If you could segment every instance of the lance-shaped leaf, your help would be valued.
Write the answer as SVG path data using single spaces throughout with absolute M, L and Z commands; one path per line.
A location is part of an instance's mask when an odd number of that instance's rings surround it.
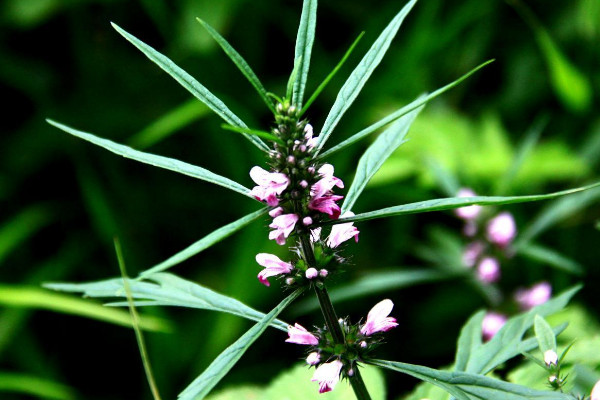
M 453 209 L 476 204 L 479 205 L 493 205 L 512 204 L 526 202 L 545 200 L 580 192 L 599 186 L 600 182 L 595 184 L 567 190 L 541 195 L 513 196 L 485 196 L 445 198 L 439 199 L 429 200 L 390 207 L 374 211 L 358 214 L 354 216 L 331 221 L 325 221 L 319 225 L 328 225 L 369 220 L 411 214 Z
M 481 324 L 482 314 L 479 313 L 472 317 L 462 330 L 458 341 L 458 345 L 455 369 L 478 374 L 487 374 L 499 365 L 516 356 L 537 346 L 537 342 L 535 338 L 523 340 L 523 336 L 533 325 L 536 314 L 544 316 L 558 312 L 564 308 L 580 287 L 575 287 L 564 292 L 560 295 L 539 306 L 533 308 L 527 312 L 511 318 L 504 325 L 489 342 L 483 344 L 475 338 L 477 330 L 481 335 Z M 564 327 L 558 327 L 558 332 Z
M 417 365 L 383 360 L 371 360 L 370 364 L 407 374 L 437 386 L 441 388 L 459 400 L 554 400 L 566 400 L 573 398 L 568 394 L 550 391 L 541 391 L 477 374 L 452 371 L 443 371 Z
M 542 263 L 550 267 L 553 267 L 573 274 L 582 275 L 585 269 L 577 262 L 550 248 L 536 244 L 524 244 L 519 247 L 516 253 L 531 259 Z
M 51 120 L 47 120 L 48 123 L 70 134 L 97 145 L 123 157 L 131 159 L 147 164 L 173 171 L 224 187 L 249 197 L 254 198 L 250 194 L 250 190 L 238 183 L 200 167 L 171 158 L 152 154 L 136 150 L 124 145 L 105 139 L 101 138 L 89 133 L 77 130 L 67 126 Z
M 315 36 L 316 24 L 317 0 L 304 0 L 302 13 L 295 46 L 295 63 L 299 62 L 298 70 L 293 83 L 292 100 L 292 104 L 301 110 L 309 70 L 312 50 Z
M 345 198 L 342 208 L 342 213 L 351 210 L 351 209 L 369 181 L 389 157 L 401 144 L 405 142 L 405 137 L 410 127 L 417 116 L 422 109 L 421 107 L 399 119 L 387 128 L 367 149 L 359 161 L 354 179 Z
M 233 222 L 219 228 L 181 251 L 170 257 L 166 260 L 140 273 L 140 278 L 147 278 L 156 273 L 164 271 L 196 255 L 218 242 L 224 239 L 239 230 L 266 213 L 268 209 L 264 208 L 245 216 Z
M 229 371 L 242 356 L 250 346 L 265 330 L 275 319 L 280 312 L 296 298 L 300 295 L 303 289 L 298 289 L 287 297 L 277 306 L 235 342 L 221 353 L 200 376 L 199 376 L 177 397 L 181 400 L 200 400 L 206 396 L 210 391 Z
M 272 112 L 276 112 L 271 100 L 268 96 L 265 88 L 249 65 L 239 53 L 213 28 L 206 22 L 199 18 L 197 20 L 207 31 L 220 46 L 256 90 L 265 103 Z
M 346 111 L 348 110 L 375 69 L 379 64 L 385 54 L 404 19 L 416 2 L 416 0 L 411 0 L 393 19 L 380 35 L 352 73 L 339 92 L 333 106 L 328 115 L 319 136 L 315 152 L 315 156 L 319 152 Z
M 178 66 L 170 59 L 153 48 L 127 32 L 114 23 L 111 23 L 114 29 L 141 51 L 152 61 L 172 77 L 187 90 L 206 105 L 224 120 L 231 125 L 247 128 L 247 125 L 238 117 L 219 99 L 193 77 Z M 268 150 L 268 146 L 258 138 L 246 135 L 247 138 L 260 149 L 265 151 Z
M 338 151 L 343 149 L 352 144 L 360 140 L 386 125 L 393 122 L 425 104 L 449 90 L 453 88 L 482 68 L 493 62 L 495 60 L 488 60 L 470 71 L 458 79 L 444 86 L 425 96 L 421 96 L 412 102 L 369 126 L 329 149 L 319 155 L 319 159 L 323 159 Z
M 156 283 L 136 280 L 128 280 L 132 298 L 136 300 L 134 306 L 144 306 L 157 305 L 186 307 L 225 312 L 255 321 L 263 320 L 264 314 L 233 298 L 220 294 L 202 286 L 169 273 L 156 273 L 147 279 Z M 122 278 L 114 278 L 97 282 L 83 283 L 50 283 L 43 285 L 50 289 L 61 291 L 80 293 L 88 297 L 103 298 L 126 297 Z M 272 326 L 283 331 L 287 331 L 287 324 L 278 320 L 273 322 Z M 112 303 L 112 305 L 127 306 L 127 302 Z

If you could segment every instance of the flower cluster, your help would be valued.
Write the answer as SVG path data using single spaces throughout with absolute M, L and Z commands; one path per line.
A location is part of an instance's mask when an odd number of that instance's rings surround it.
M 382 341 L 380 333 L 386 332 L 398 325 L 395 318 L 389 316 L 393 308 L 393 302 L 387 298 L 374 306 L 370 311 L 364 324 L 352 325 L 342 318 L 339 322 L 344 334 L 345 340 L 344 344 L 335 343 L 329 331 L 325 328 L 319 329 L 314 333 L 309 331 L 297 323 L 293 326 L 288 327 L 288 338 L 286 342 L 309 346 L 309 353 L 305 361 L 310 365 L 317 367 L 311 380 L 319 382 L 319 394 L 333 390 L 342 376 L 348 377 L 353 376 L 357 363 L 368 359 L 368 353 Z

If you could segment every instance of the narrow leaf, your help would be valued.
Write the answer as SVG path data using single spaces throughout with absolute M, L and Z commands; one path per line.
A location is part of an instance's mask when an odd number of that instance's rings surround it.
M 51 220 L 51 210 L 41 205 L 35 205 L 24 209 L 7 221 L 3 221 L 0 227 L 0 262 L 1 264 L 13 249 L 17 248 Z
M 418 202 L 402 205 L 390 207 L 374 211 L 358 214 L 354 216 L 331 221 L 325 221 L 319 225 L 329 225 L 350 222 L 356 222 L 374 219 L 411 214 L 436 211 L 448 210 L 475 204 L 480 205 L 491 205 L 512 204 L 526 202 L 545 200 L 580 192 L 599 186 L 600 182 L 586 186 L 543 195 L 511 196 L 502 197 L 500 196 L 486 196 L 445 198 Z
M 302 57 L 299 58 L 295 59 L 293 69 L 288 80 L 288 82 L 286 88 L 286 97 L 285 95 L 286 100 L 292 99 L 294 84 L 296 81 L 300 68 L 302 64 Z
M 577 262 L 563 255 L 552 249 L 536 244 L 526 244 L 519 247 L 517 253 L 528 258 L 542 263 L 550 267 L 553 267 L 573 274 L 582 275 L 584 271 L 583 267 Z
M 131 295 L 136 300 L 135 305 L 140 306 L 158 305 L 183 307 L 210 310 L 228 313 L 259 322 L 264 317 L 263 313 L 259 312 L 239 301 L 169 273 L 155 273 L 147 279 L 156 283 L 136 280 L 129 280 Z M 114 278 L 101 281 L 86 283 L 50 283 L 43 285 L 50 289 L 61 291 L 80 293 L 87 297 L 104 298 L 126 298 L 122 278 Z M 271 325 L 283 331 L 287 331 L 287 324 L 278 320 Z M 117 303 L 113 305 L 127 306 L 127 303 Z
M 78 397 L 75 392 L 71 387 L 40 377 L 20 373 L 8 372 L 0 372 L 0 393 L 15 393 L 27 396 L 28 399 L 32 396 L 50 400 L 74 400 Z
M 178 397 L 180 400 L 200 400 L 206 396 L 210 391 L 229 371 L 237 362 L 254 341 L 256 340 L 275 319 L 279 313 L 301 294 L 302 288 L 294 292 L 287 297 L 277 306 L 235 342 L 221 353 L 202 374 L 195 379 Z
M 340 61 L 317 88 L 306 103 L 304 105 L 299 115 L 302 116 L 316 99 L 339 70 L 347 60 L 358 43 L 363 36 L 365 32 L 363 30 L 351 45 L 344 55 Z
M 242 128 L 233 126 L 232 125 L 222 124 L 221 127 L 226 130 L 230 131 L 249 135 L 253 135 L 259 137 L 285 145 L 285 143 L 278 137 L 268 132 L 264 131 L 246 128 Z
M 393 19 L 380 35 L 352 73 L 339 92 L 332 108 L 327 117 L 319 136 L 315 151 L 315 156 L 319 152 L 344 114 L 348 110 L 375 69 L 379 64 L 385 54 L 405 17 L 415 4 L 417 0 L 411 0 Z
M 316 24 L 317 0 L 304 0 L 302 13 L 295 46 L 295 60 L 294 65 L 298 59 L 299 63 L 298 71 L 293 82 L 292 100 L 292 104 L 301 110 L 310 64 L 312 49 L 315 37 Z
M 556 339 L 555 335 L 551 327 L 545 319 L 539 315 L 535 315 L 534 324 L 534 330 L 535 334 L 540 350 L 543 354 L 549 350 L 553 350 L 555 353 L 557 349 Z
M 495 379 L 482 375 L 462 372 L 437 370 L 422 366 L 398 362 L 379 360 L 371 360 L 370 364 L 407 374 L 440 387 L 459 400 L 473 400 L 477 399 L 494 400 L 566 400 L 571 399 L 570 395 L 558 392 L 534 390 L 523 386 Z
M 70 134 L 104 148 L 118 155 L 147 164 L 173 171 L 224 187 L 249 197 L 253 198 L 250 194 L 250 190 L 239 184 L 238 183 L 200 167 L 174 159 L 166 157 L 143 152 L 136 150 L 124 145 L 105 139 L 97 137 L 92 134 L 77 130 L 48 119 L 48 123 Z
M 229 57 L 256 90 L 267 106 L 274 113 L 275 109 L 272 102 L 268 96 L 265 88 L 251 68 L 243 58 L 219 33 L 206 22 L 199 18 L 196 20 L 203 26 Z
M 325 158 L 338 151 L 343 149 L 367 136 L 382 127 L 402 117 L 427 103 L 442 94 L 458 85 L 463 81 L 481 69 L 494 61 L 495 60 L 488 60 L 473 69 L 458 79 L 452 82 L 424 97 L 421 96 L 412 102 L 364 129 L 322 153 L 319 157 L 321 159 Z
M 242 127 L 247 127 L 245 123 L 238 118 L 225 104 L 194 78 L 182 69 L 176 65 L 173 61 L 150 46 L 141 41 L 115 24 L 111 23 L 114 29 L 141 51 L 152 61 L 172 77 L 193 95 L 205 104 L 225 121 L 231 125 Z M 247 136 L 250 141 L 260 149 L 266 151 L 269 147 L 256 137 Z
M 457 346 L 456 357 L 454 367 L 455 371 L 463 371 L 466 369 L 468 361 L 472 355 L 482 344 L 482 322 L 486 312 L 482 310 L 473 315 L 462 328 L 458 339 Z
M 351 210 L 351 209 L 369 181 L 389 157 L 401 144 L 405 142 L 405 137 L 410 127 L 422 108 L 419 108 L 399 119 L 387 128 L 367 149 L 359 161 L 354 179 L 345 198 L 342 208 L 342 213 Z
M 140 278 L 148 278 L 155 273 L 164 271 L 196 255 L 241 229 L 267 212 L 268 208 L 263 208 L 224 226 L 219 228 L 166 260 L 140 273 Z

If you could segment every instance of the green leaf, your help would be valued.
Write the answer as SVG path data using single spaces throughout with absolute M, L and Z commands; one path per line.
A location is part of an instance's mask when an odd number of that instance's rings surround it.
M 122 310 L 113 309 L 85 300 L 62 294 L 54 293 L 38 288 L 19 286 L 0 285 L 0 304 L 10 307 L 41 309 L 62 313 L 75 315 L 98 320 L 105 322 L 128 327 L 132 327 L 130 315 Z M 169 322 L 163 319 L 151 316 L 142 316 L 140 320 L 140 327 L 146 330 L 153 331 L 170 331 L 171 329 Z
M 136 150 L 124 145 L 105 139 L 97 137 L 92 134 L 77 130 L 49 119 L 48 123 L 70 134 L 104 148 L 118 155 L 147 164 L 173 171 L 224 187 L 249 197 L 254 198 L 250 194 L 250 190 L 246 188 L 238 183 L 200 167 L 174 159 L 166 157 L 143 152 Z
M 73 400 L 77 398 L 73 389 L 69 387 L 51 380 L 35 376 L 28 375 L 20 373 L 6 372 L 0 372 L 0 393 L 16 393 L 29 396 L 33 396 L 46 399 L 57 400 Z
M 230 346 L 221 353 L 201 375 L 196 378 L 183 392 L 179 394 L 178 399 L 185 400 L 200 400 L 206 396 L 210 391 L 229 371 L 237 362 L 251 345 L 273 322 L 280 312 L 302 293 L 302 289 L 298 289 L 287 297 L 277 306 L 265 316 L 255 325 Z
M 137 148 L 146 148 L 156 144 L 165 139 L 176 132 L 208 114 L 210 110 L 205 104 L 199 102 L 195 99 L 191 99 L 178 106 L 161 116 L 143 129 L 128 139 L 128 144 Z
M 342 214 L 348 210 L 349 212 L 369 181 L 381 166 L 400 145 L 405 142 L 405 137 L 410 127 L 422 108 L 419 108 L 399 119 L 386 129 L 367 149 L 359 161 L 354 179 L 344 200 L 342 207 Z
M 573 274 L 582 275 L 584 271 L 583 267 L 575 261 L 563 255 L 552 249 L 536 244 L 524 244 L 518 248 L 517 254 L 524 256 L 528 258 L 542 263 L 545 265 L 559 269 Z
M 483 375 L 461 372 L 453 372 L 437 370 L 422 366 L 383 360 L 371 360 L 370 364 L 407 374 L 440 387 L 459 400 L 474 400 L 478 399 L 493 400 L 566 400 L 571 399 L 570 395 L 562 393 L 549 391 L 539 391 L 522 386 L 487 377 Z
M 473 69 L 458 79 L 450 83 L 428 95 L 424 96 L 421 96 L 412 102 L 364 129 L 322 153 L 319 157 L 321 159 L 325 158 L 338 151 L 343 149 L 367 136 L 382 127 L 402 117 L 424 105 L 435 98 L 458 85 L 463 81 L 481 69 L 494 61 L 495 60 L 488 60 Z
M 464 354 L 457 358 L 457 366 L 469 373 L 486 374 L 504 362 L 532 348 L 536 346 L 535 340 L 522 340 L 523 335 L 532 327 L 536 314 L 545 316 L 562 310 L 581 287 L 577 286 L 564 292 L 560 295 L 539 306 L 535 307 L 527 312 L 511 318 L 506 323 L 494 336 L 490 341 L 477 347 L 472 346 L 467 350 L 459 348 L 459 352 Z M 473 334 L 475 323 L 475 316 L 470 321 L 471 327 L 468 334 Z M 474 343 L 472 341 L 459 339 L 459 343 Z
M 456 359 L 455 357 L 454 369 L 457 371 L 465 371 L 469 360 L 473 354 L 482 344 L 482 322 L 486 312 L 482 310 L 474 314 L 466 323 L 461 330 L 457 344 Z
M 293 92 L 294 84 L 296 81 L 301 65 L 302 57 L 295 59 L 293 69 L 288 80 L 286 87 L 286 92 L 285 101 L 289 101 L 293 95 Z
M 301 110 L 307 80 L 309 71 L 312 49 L 315 37 L 316 24 L 317 0 L 304 0 L 302 13 L 295 46 L 295 57 L 294 66 L 298 62 L 298 71 L 293 81 L 292 104 Z
M 339 92 L 333 106 L 328 115 L 319 136 L 315 151 L 315 156 L 317 155 L 346 111 L 348 110 L 375 69 L 379 64 L 385 54 L 405 17 L 415 4 L 417 0 L 412 0 L 406 4 L 379 36 L 372 46 L 351 74 Z
M 132 297 L 137 300 L 134 304 L 138 306 L 156 306 L 156 305 L 185 307 L 225 312 L 255 321 L 263 320 L 264 314 L 255 310 L 239 301 L 169 273 L 155 273 L 147 279 L 156 283 L 134 280 L 128 280 Z M 103 298 L 126 297 L 122 277 L 87 283 L 49 283 L 44 286 L 52 290 L 80 293 L 87 297 Z M 272 326 L 283 331 L 287 331 L 287 324 L 276 319 Z M 126 306 L 127 302 L 111 304 L 117 306 Z
M 0 265 L 14 248 L 16 248 L 49 222 L 51 221 L 51 217 L 50 210 L 45 207 L 38 205 L 34 205 L 22 210 L 8 221 L 3 222 L 0 228 Z
M 230 131 L 259 137 L 285 145 L 285 143 L 278 137 L 268 132 L 264 131 L 246 128 L 242 128 L 233 126 L 232 125 L 222 124 L 220 128 Z
M 374 211 L 358 214 L 354 216 L 331 221 L 325 221 L 319 225 L 328 225 L 369 220 L 410 214 L 453 209 L 470 205 L 491 205 L 512 204 L 526 202 L 545 200 L 576 193 L 596 187 L 600 185 L 600 183 L 596 183 L 591 185 L 552 193 L 543 195 L 509 196 L 504 197 L 498 196 L 486 196 L 443 198 L 441 199 L 429 200 L 390 207 Z
M 538 315 L 535 315 L 534 322 L 534 330 L 535 334 L 540 350 L 543 354 L 549 350 L 557 351 L 556 337 L 550 325 L 546 322 L 544 318 Z
M 152 61 L 172 77 L 193 95 L 206 105 L 224 120 L 231 125 L 247 128 L 247 125 L 242 121 L 220 100 L 194 78 L 178 66 L 171 60 L 150 46 L 141 41 L 115 24 L 111 23 L 114 29 L 141 51 Z M 268 146 L 259 139 L 255 137 L 247 136 L 250 141 L 260 149 L 264 151 L 268 151 Z
M 314 101 L 340 69 L 348 58 L 364 34 L 363 30 L 351 45 L 344 55 L 340 61 L 322 82 L 304 105 L 300 113 L 301 117 L 307 110 Z
M 199 18 L 196 18 L 198 22 L 202 25 L 220 46 L 256 90 L 269 109 L 274 113 L 275 109 L 271 100 L 268 96 L 265 88 L 249 65 L 237 51 L 213 28 L 206 22 Z
M 164 271 L 196 255 L 246 226 L 266 213 L 269 208 L 264 208 L 243 217 L 233 222 L 221 227 L 172 256 L 166 260 L 140 273 L 139 278 L 148 278 L 155 273 Z

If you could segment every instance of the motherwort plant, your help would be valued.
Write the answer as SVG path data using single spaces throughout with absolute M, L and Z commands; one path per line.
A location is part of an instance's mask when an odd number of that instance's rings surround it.
M 370 395 L 359 371 L 364 363 L 408 374 L 439 386 L 457 399 L 567 399 L 561 392 L 538 391 L 492 378 L 485 375 L 507 360 L 535 347 L 535 341 L 522 338 L 538 314 L 546 315 L 562 309 L 577 290 L 573 289 L 508 321 L 488 343 L 481 342 L 481 313 L 476 314 L 463 329 L 459 340 L 456 361 L 451 371 L 376 359 L 373 351 L 382 344 L 385 332 L 403 323 L 390 316 L 394 305 L 390 299 L 383 299 L 372 307 L 364 320 L 354 323 L 348 318 L 338 317 L 327 290 L 331 277 L 348 268 L 344 247 L 351 240 L 359 241 L 359 230 L 354 224 L 372 219 L 443 210 L 475 205 L 505 204 L 554 198 L 587 189 L 586 187 L 544 195 L 503 197 L 468 196 L 421 201 L 358 214 L 352 213 L 352 207 L 370 179 L 396 148 L 402 144 L 413 120 L 428 101 L 453 87 L 486 64 L 481 65 L 454 82 L 414 101 L 325 151 L 325 146 L 340 120 L 348 110 L 383 57 L 406 16 L 417 2 L 412 0 L 405 5 L 378 37 L 343 85 L 323 125 L 317 129 L 306 119 L 311 104 L 346 60 L 355 46 L 355 42 L 342 60 L 317 88 L 308 101 L 304 100 L 315 33 L 317 0 L 304 0 L 296 44 L 293 68 L 284 97 L 268 92 L 243 58 L 207 22 L 199 21 L 255 88 L 273 116 L 273 124 L 265 129 L 250 128 L 211 92 L 167 57 L 116 25 L 117 31 L 225 121 L 224 128 L 240 133 L 264 153 L 265 158 L 249 169 L 249 175 L 255 185 L 251 190 L 236 182 L 200 167 L 169 158 L 147 153 L 50 121 L 56 127 L 122 156 L 219 185 L 263 204 L 262 209 L 218 229 L 169 259 L 143 272 L 135 279 L 118 278 L 86 284 L 49 284 L 52 289 L 80 292 L 93 297 L 129 297 L 136 304 L 193 307 L 230 313 L 257 321 L 255 325 L 215 359 L 178 397 L 183 400 L 201 399 L 224 377 L 249 347 L 270 326 L 288 333 L 287 342 L 306 346 L 306 363 L 314 369 L 313 381 L 318 382 L 319 392 L 332 391 L 341 379 L 348 379 L 358 399 L 369 399 Z M 255 220 L 268 215 L 270 219 L 268 238 L 290 250 L 285 259 L 257 250 L 256 261 L 262 268 L 258 274 L 258 281 L 268 287 L 277 279 L 285 291 L 291 292 L 279 305 L 265 315 L 240 302 L 164 271 L 193 256 Z M 310 330 L 298 323 L 290 325 L 275 318 L 303 292 L 312 291 L 318 299 L 325 325 Z M 326 157 L 381 129 L 382 133 L 370 145 L 358 162 L 353 182 L 344 193 L 347 186 L 337 175 L 334 166 L 326 161 Z

